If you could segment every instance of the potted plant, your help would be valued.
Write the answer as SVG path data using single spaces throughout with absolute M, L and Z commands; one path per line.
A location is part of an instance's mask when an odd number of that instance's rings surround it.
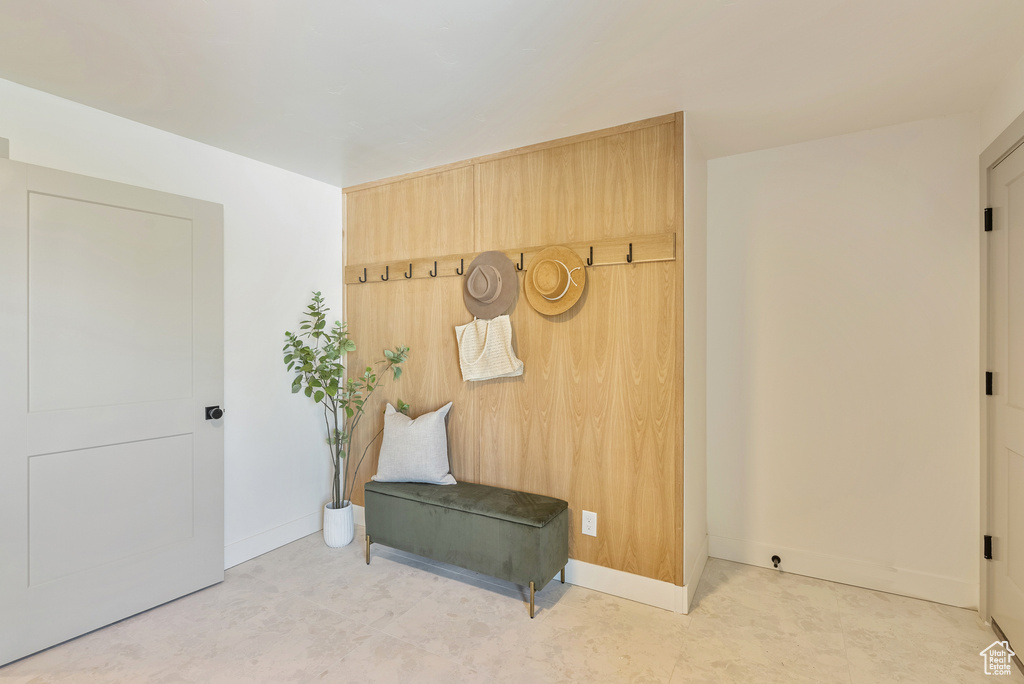
M 401 377 L 402 364 L 407 358 L 408 346 L 384 351 L 384 359 L 377 363 L 383 366 L 379 373 L 369 365 L 361 376 L 345 378 L 346 367 L 342 361 L 346 354 L 356 350 L 356 343 L 349 338 L 346 325 L 338 320 L 328 329 L 326 315 L 329 310 L 319 292 L 313 292 L 311 303 L 303 315 L 307 318 L 299 326 L 300 333 L 285 332 L 286 342 L 283 348 L 284 362 L 295 375 L 292 384 L 292 393 L 302 392 L 323 407 L 329 449 L 333 467 L 332 500 L 325 506 L 323 531 L 326 544 L 332 547 L 345 546 L 353 540 L 354 530 L 350 496 L 362 458 L 350 472 L 352 437 L 362 418 L 366 402 L 390 371 L 395 380 Z

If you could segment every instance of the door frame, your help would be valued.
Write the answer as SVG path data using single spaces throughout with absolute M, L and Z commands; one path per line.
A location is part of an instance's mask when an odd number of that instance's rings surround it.
M 989 532 L 988 461 L 988 404 L 984 386 L 985 373 L 988 369 L 988 244 L 984 228 L 984 208 L 988 206 L 988 180 L 990 171 L 1000 162 L 1024 144 L 1024 113 L 1020 114 L 981 154 L 979 160 L 979 185 L 980 197 L 978 223 L 980 267 L 980 339 L 978 379 L 978 393 L 980 405 L 979 437 L 980 441 L 980 527 L 977 545 L 977 557 L 979 561 L 979 614 L 987 624 L 991 619 L 989 608 L 988 566 L 983 556 L 983 536 Z

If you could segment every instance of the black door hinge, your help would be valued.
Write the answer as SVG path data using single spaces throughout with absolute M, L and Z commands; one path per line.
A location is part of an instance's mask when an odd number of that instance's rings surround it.
M 992 535 L 984 535 L 984 559 L 989 560 L 993 559 L 992 552 Z
M 993 372 L 986 372 L 985 377 L 985 392 L 988 397 L 993 395 Z
M 993 229 L 993 209 L 990 207 L 984 209 L 984 232 L 991 232 Z

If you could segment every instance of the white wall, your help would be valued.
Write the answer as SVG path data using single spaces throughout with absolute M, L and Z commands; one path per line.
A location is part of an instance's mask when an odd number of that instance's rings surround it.
M 320 508 L 329 495 L 329 465 L 320 418 L 310 400 L 292 396 L 280 353 L 285 329 L 293 329 L 312 289 L 321 289 L 341 317 L 342 268 L 341 189 L 6 81 L 0 80 L 0 136 L 10 139 L 10 159 L 208 200 L 225 205 L 225 524 L 227 567 L 320 528 Z
M 979 348 L 978 123 L 974 116 L 928 120 L 714 160 L 709 163 L 708 252 L 708 485 L 711 555 L 763 566 L 778 552 L 784 570 L 964 606 L 978 605 Z
M 706 411 L 707 299 L 707 161 L 691 126 L 689 116 L 684 116 L 684 347 L 684 488 L 683 583 L 686 589 L 685 599 L 687 611 L 691 604 L 707 559 L 708 547 L 706 470 L 707 466 Z
M 1024 58 L 1023 56 L 1002 80 L 996 90 L 986 103 L 981 112 L 981 145 L 979 149 L 983 150 L 1019 116 L 1024 112 Z

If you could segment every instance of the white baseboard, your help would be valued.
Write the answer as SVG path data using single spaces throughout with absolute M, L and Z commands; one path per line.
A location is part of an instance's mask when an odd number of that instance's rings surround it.
M 323 514 L 321 510 L 311 514 L 226 546 L 225 551 L 225 570 L 321 530 L 323 522 Z M 353 517 L 355 525 L 364 525 L 364 507 L 353 504 Z
M 964 608 L 978 609 L 979 584 L 953 578 L 852 559 L 821 554 L 804 550 L 715 536 L 710 536 L 710 557 L 763 567 L 772 568 L 771 557 L 777 554 L 782 558 L 781 571 L 896 594 Z
M 227 569 L 278 548 L 322 529 L 322 511 L 311 514 L 231 544 L 225 546 L 225 569 Z
M 695 594 L 709 557 L 710 537 L 706 536 L 689 572 L 683 574 L 691 580 L 683 586 L 684 594 L 684 613 L 689 613 Z
M 570 559 L 566 567 L 566 582 L 571 584 L 676 612 L 685 612 L 684 588 L 674 584 L 576 560 Z

